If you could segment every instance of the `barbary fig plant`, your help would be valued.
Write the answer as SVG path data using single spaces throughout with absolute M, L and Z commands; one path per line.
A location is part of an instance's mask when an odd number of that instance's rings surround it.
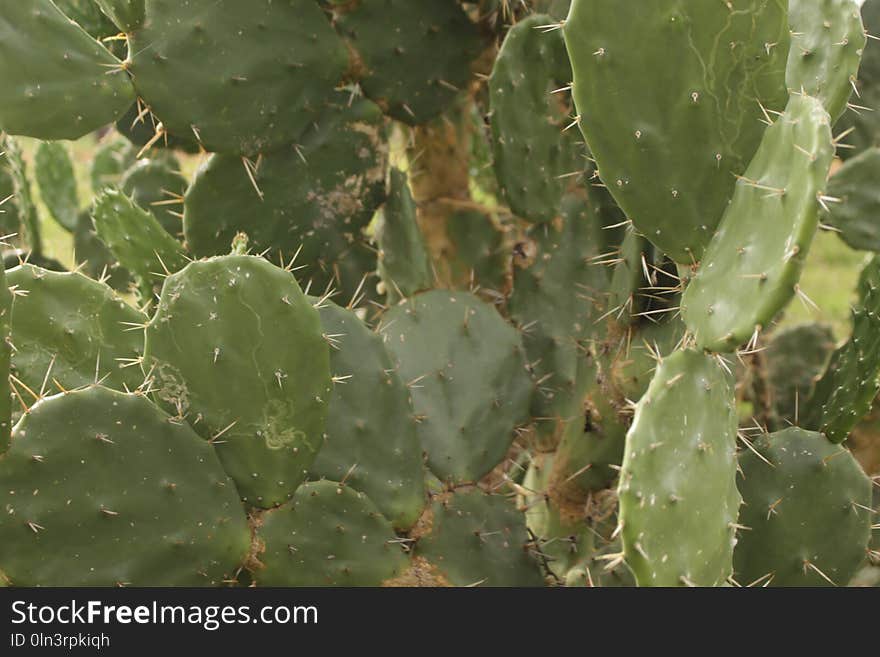
M 92 0 L 0 0 L 0 215 L 5 259 L 0 281 L 0 583 L 24 586 L 839 586 L 871 580 L 872 477 L 880 474 L 880 433 L 875 429 L 880 376 L 880 154 L 880 48 L 866 32 L 880 15 L 880 0 L 796 0 L 430 0 Z M 793 324 L 786 314 L 801 287 L 814 237 L 824 227 L 868 255 L 855 290 L 848 336 L 821 322 Z

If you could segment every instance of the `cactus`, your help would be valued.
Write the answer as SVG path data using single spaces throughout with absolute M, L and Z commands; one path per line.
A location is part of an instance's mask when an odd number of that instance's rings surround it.
M 353 312 L 343 309 L 327 300 L 317 304 L 325 335 L 331 340 L 330 361 L 334 379 L 334 389 L 328 405 L 326 440 L 310 470 L 313 475 L 336 481 L 343 481 L 352 488 L 366 493 L 397 529 L 409 529 L 418 519 L 424 505 L 424 478 L 421 447 L 417 433 L 417 422 L 412 408 L 408 389 L 395 368 L 381 336 L 371 331 Z
M 637 228 L 677 262 L 688 264 L 701 258 L 728 202 L 737 175 L 743 175 L 763 136 L 761 106 L 771 111 L 785 108 L 785 68 L 789 47 L 789 32 L 783 0 L 741 0 L 716 4 L 693 0 L 672 5 L 667 2 L 622 5 L 614 0 L 574 0 L 563 29 L 573 70 L 573 93 L 580 124 L 606 185 Z M 645 68 L 644 62 L 675 61 L 674 68 Z M 712 61 L 712 75 L 706 75 L 706 61 Z
M 12 582 L 24 586 L 54 585 L 83 586 L 196 586 L 219 585 L 233 579 L 250 546 L 247 523 L 233 486 L 210 448 L 188 426 L 173 422 L 143 396 L 124 394 L 96 386 L 43 399 L 28 410 L 13 432 L 12 444 L 0 462 L 4 513 L 0 522 L 0 536 L 4 545 L 4 571 Z
M 843 442 L 861 418 L 868 414 L 874 399 L 880 391 L 880 286 L 880 257 L 875 257 L 863 272 L 860 284 L 860 300 L 853 312 L 853 331 L 850 340 L 833 354 L 824 374 L 818 382 L 808 402 L 805 426 L 821 430 L 833 443 Z
M 146 319 L 145 315 L 127 304 L 107 286 L 80 274 L 52 272 L 27 264 L 7 271 L 7 282 L 15 291 L 12 319 L 13 371 L 18 381 L 19 395 L 30 403 L 45 395 L 47 391 L 66 391 L 97 383 L 121 391 L 134 391 L 144 382 L 144 376 L 137 364 L 143 352 L 143 337 L 140 333 Z
M 13 198 L 6 197 L 4 205 L 11 203 L 16 211 L 19 225 L 14 231 L 29 247 L 30 252 L 33 256 L 38 258 L 42 256 L 42 237 L 37 207 L 32 194 L 30 181 L 28 175 L 28 168 L 18 141 L 11 137 L 0 138 L 0 144 L 4 153 L 7 174 L 11 182 Z
M 290 273 L 254 256 L 232 255 L 195 262 L 167 278 L 155 313 L 147 326 L 144 353 L 145 367 L 154 379 L 157 396 L 169 411 L 190 422 L 201 435 L 212 442 L 242 496 L 255 506 L 269 507 L 287 500 L 303 480 L 321 445 L 330 390 L 328 346 L 323 336 L 318 316 Z M 235 388 L 217 387 L 216 380 L 236 381 Z
M 166 162 L 159 159 L 138 161 L 126 170 L 118 186 L 137 205 L 142 209 L 150 212 L 170 235 L 177 237 L 183 233 L 181 211 L 183 204 L 183 197 L 188 187 L 188 181 L 176 169 L 174 161 Z
M 136 160 L 134 147 L 126 140 L 119 137 L 102 140 L 93 156 L 89 173 L 92 190 L 96 195 L 108 187 L 117 186 L 122 177 L 128 169 L 134 165 Z
M 699 346 L 717 351 L 728 351 L 748 341 L 755 332 L 766 326 L 795 295 L 805 259 L 818 226 L 818 198 L 824 194 L 825 184 L 833 155 L 833 146 L 829 117 L 816 98 L 794 95 L 782 116 L 768 129 L 754 159 L 742 177 L 701 264 L 682 299 L 682 313 Z
M 431 471 L 440 478 L 458 483 L 470 483 L 479 480 L 501 461 L 511 445 L 515 427 L 526 418 L 526 406 L 532 391 L 520 335 L 491 307 L 470 294 L 431 291 L 412 298 L 390 310 L 383 317 L 385 343 L 399 367 L 404 381 L 412 387 L 413 405 L 419 420 L 418 431 Z
M 753 450 L 744 451 L 740 459 L 741 477 L 740 487 L 744 500 L 739 537 L 735 553 L 736 576 L 741 584 L 773 584 L 779 586 L 821 586 L 847 583 L 864 559 L 871 532 L 871 483 L 848 451 L 829 442 L 823 435 L 796 428 L 790 428 L 755 441 Z
M 828 186 L 828 194 L 832 201 L 822 215 L 822 220 L 835 228 L 843 241 L 853 249 L 880 252 L 880 203 L 874 183 L 880 170 L 880 148 L 870 148 L 849 160 L 839 169 L 831 179 Z
M 40 190 L 40 194 L 52 217 L 64 228 L 69 231 L 75 230 L 79 212 L 79 203 L 74 169 L 67 150 L 61 142 L 42 142 L 37 150 L 35 160 L 35 174 Z
M 384 518 L 368 497 L 343 485 L 327 481 L 306 483 L 299 488 L 290 502 L 280 507 L 262 512 L 253 519 L 257 549 L 254 577 L 259 585 L 276 586 L 379 586 L 401 575 L 407 568 L 408 560 L 388 520 Z
M 568 122 L 569 108 L 562 105 L 552 92 L 568 83 L 571 78 L 571 70 L 561 35 L 557 33 L 546 35 L 537 30 L 553 20 L 547 15 L 534 15 L 518 23 L 509 32 L 495 62 L 489 85 L 491 101 L 491 120 L 495 149 L 494 163 L 497 177 L 511 211 L 528 221 L 545 222 L 557 216 L 569 174 L 585 167 L 586 163 L 571 132 L 563 131 Z
M 183 268 L 187 261 L 182 245 L 168 234 L 156 218 L 136 205 L 133 201 L 118 190 L 111 189 L 105 191 L 97 198 L 92 211 L 92 218 L 97 236 L 110 250 L 117 261 L 127 270 L 131 272 L 138 282 L 143 300 L 149 302 L 152 298 L 154 288 L 159 286 L 164 277 Z
M 13 298 L 7 283 L 5 268 L 0 277 L 0 374 L 0 417 L 0 453 L 5 452 L 9 445 L 12 426 L 12 396 L 10 385 L 9 373 L 11 364 L 12 345 L 11 341 L 12 329 L 11 321 L 12 317 L 12 302 Z
M 455 101 L 456 96 L 469 82 L 471 65 L 478 57 L 485 43 L 477 28 L 456 2 L 433 1 L 416 5 L 406 0 L 365 0 L 361 2 L 334 2 L 333 23 L 352 53 L 364 94 L 397 120 L 416 125 L 434 118 Z
M 619 488 L 621 533 L 625 558 L 640 585 L 681 586 L 719 586 L 731 575 L 735 527 L 741 499 L 736 487 L 736 420 L 732 403 L 733 392 L 722 365 L 711 357 L 689 350 L 678 352 L 664 359 L 657 369 L 653 381 L 639 404 L 628 435 Z
M 381 134 L 381 112 L 376 105 L 366 100 L 356 101 L 349 107 L 347 93 L 334 96 L 338 104 L 328 109 L 314 129 L 296 146 L 268 155 L 253 165 L 236 156 L 214 155 L 199 172 L 186 196 L 184 215 L 184 231 L 188 245 L 197 256 L 219 255 L 226 252 L 233 237 L 239 232 L 246 232 L 254 249 L 270 249 L 287 261 L 295 256 L 297 266 L 307 266 L 302 278 L 311 281 L 319 294 L 329 285 L 341 290 L 348 300 L 360 286 L 363 276 L 376 269 L 374 254 L 364 244 L 363 232 L 384 196 L 386 147 Z
M 478 490 L 463 489 L 438 495 L 434 500 L 422 526 L 414 529 L 418 537 L 413 570 L 434 579 L 433 585 L 472 586 L 540 586 L 542 582 L 541 574 L 533 557 L 524 548 L 528 540 L 524 519 L 507 500 L 499 496 L 488 495 Z
M 861 17 L 854 0 L 654 0 L 644 3 L 603 0 L 285 0 L 96 0 L 0 0 L 0 152 L 0 220 L 8 241 L 0 300 L 0 371 L 7 373 L 0 414 L 0 583 L 16 585 L 357 586 L 791 586 L 872 582 L 870 475 L 878 475 L 877 396 L 880 391 L 879 259 L 869 260 L 860 279 L 850 335 L 838 346 L 824 323 L 793 324 L 786 312 L 796 296 L 817 228 L 834 229 L 853 250 L 879 251 L 873 193 L 878 69 L 876 45 L 867 41 L 880 0 L 868 0 Z M 83 158 L 95 198 L 82 198 Z M 97 131 L 72 147 L 61 142 Z
M 830 327 L 822 324 L 801 324 L 780 331 L 773 336 L 766 349 L 766 371 L 769 387 L 772 392 L 772 402 L 774 417 L 774 424 L 781 428 L 789 423 L 797 426 L 806 413 L 816 382 L 826 370 L 829 359 L 835 347 L 834 337 Z
M 431 288 L 433 279 L 430 260 L 417 221 L 417 212 L 408 183 L 407 175 L 394 167 L 390 172 L 387 200 L 377 219 L 375 228 L 376 242 L 379 248 L 378 261 L 378 273 L 389 301 L 396 301 Z
M 791 32 L 791 43 L 786 74 L 786 84 L 790 90 L 807 94 L 821 100 L 833 122 L 836 122 L 847 107 L 858 72 L 867 38 L 858 3 L 854 0 L 790 0 L 789 5 L 789 24 Z
M 51 0 L 35 0 L 26 4 L 15 0 L 4 0 L 0 12 L 0 39 L 3 55 L 0 59 L 0 76 L 4 81 L 6 91 L 0 100 L 0 125 L 11 134 L 25 135 L 47 140 L 76 139 L 111 122 L 134 102 L 134 90 L 122 63 L 77 24 L 69 20 Z M 31 49 L 34 44 L 40 44 L 44 52 L 34 61 Z M 21 64 L 30 61 L 29 67 Z
M 102 12 L 113 21 L 113 23 L 123 31 L 129 33 L 141 26 L 145 18 L 145 0 L 96 0 Z

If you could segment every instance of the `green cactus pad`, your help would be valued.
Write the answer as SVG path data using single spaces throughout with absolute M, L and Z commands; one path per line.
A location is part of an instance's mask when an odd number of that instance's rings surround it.
M 209 151 L 254 155 L 294 143 L 311 123 L 321 117 L 324 103 L 346 70 L 348 59 L 344 45 L 334 32 L 320 7 L 312 0 L 265 1 L 242 3 L 237 0 L 145 0 L 146 17 L 142 25 L 129 34 L 133 80 L 138 91 L 171 134 L 192 135 Z
M 325 417 L 330 396 L 329 355 L 317 312 L 301 291 L 292 274 L 256 257 L 235 255 L 194 262 L 165 280 L 157 310 L 146 329 L 145 370 L 152 372 L 157 396 L 170 411 L 188 419 L 202 436 L 213 441 L 225 469 L 235 481 L 242 498 L 254 506 L 269 507 L 286 501 L 303 481 L 323 441 Z
M 776 422 L 798 424 L 801 417 L 806 414 L 807 404 L 816 383 L 823 373 L 835 346 L 834 337 L 830 327 L 823 324 L 802 324 L 780 330 L 774 334 L 765 351 L 768 383 L 772 392 L 772 404 Z
M 874 39 L 869 38 L 863 53 L 858 79 L 855 83 L 857 97 L 851 103 L 857 106 L 844 113 L 836 128 L 842 133 L 847 133 L 839 149 L 839 156 L 845 159 L 857 155 L 867 148 L 880 146 L 880 116 L 877 111 L 870 111 L 880 107 L 880 44 Z M 861 9 L 862 19 L 867 35 L 877 34 L 880 29 L 880 3 L 876 0 L 865 0 Z
M 791 43 L 786 76 L 786 84 L 790 90 L 808 94 L 822 101 L 834 123 L 846 109 L 857 76 L 862 55 L 867 39 L 861 17 L 859 3 L 854 0 L 789 0 L 789 23 L 791 30 Z
M 559 580 L 564 580 L 569 570 L 590 557 L 595 549 L 596 537 L 583 519 L 564 515 L 554 503 L 549 494 L 550 475 L 553 468 L 554 454 L 535 454 L 523 480 L 522 489 L 527 493 L 522 495 L 519 504 L 525 511 L 526 525 L 537 541 L 538 548 L 548 570 Z
M 853 310 L 853 328 L 850 340 L 833 354 L 824 374 L 815 387 L 813 394 L 806 404 L 804 426 L 824 433 L 833 443 L 840 443 L 847 439 L 852 429 L 870 410 L 874 399 L 880 391 L 880 284 L 880 256 L 876 256 L 862 273 L 859 302 Z
M 50 140 L 78 138 L 114 121 L 123 114 L 134 100 L 132 85 L 119 60 L 79 26 L 62 13 L 51 0 L 1 0 L 0 5 L 0 76 L 5 86 L 0 99 L 0 123 L 8 133 Z
M 546 15 L 533 15 L 519 22 L 508 32 L 497 58 L 489 81 L 495 170 L 505 200 L 513 212 L 529 222 L 548 222 L 558 215 L 564 191 L 570 180 L 569 174 L 585 167 L 586 148 L 576 143 L 579 136 L 575 131 L 563 131 L 572 122 L 567 105 L 568 97 L 552 93 L 571 82 L 571 70 L 561 33 L 557 31 L 548 32 L 538 28 L 552 23 L 553 19 Z
M 587 403 L 585 419 L 579 418 L 571 421 L 566 427 L 556 451 L 555 466 L 549 482 L 551 495 L 560 507 L 582 506 L 591 492 L 600 490 L 610 485 L 616 479 L 623 457 L 629 421 L 620 415 L 620 411 L 607 401 L 601 393 L 591 395 Z
M 77 23 L 88 33 L 95 38 L 100 40 L 118 34 L 118 29 L 101 10 L 95 0 L 53 0 L 54 4 L 68 17 Z
M 132 275 L 118 263 L 115 257 L 100 239 L 95 232 L 90 210 L 80 213 L 74 235 L 74 260 L 81 271 L 91 278 L 98 280 L 102 280 L 115 290 L 123 292 L 130 292 L 133 284 Z
M 786 110 L 767 131 L 758 153 L 737 185 L 737 189 L 703 261 L 683 296 L 682 313 L 699 346 L 716 351 L 729 351 L 750 339 L 757 330 L 768 325 L 780 310 L 794 297 L 805 259 L 818 226 L 819 195 L 823 194 L 834 151 L 828 115 L 816 98 L 795 95 Z
M 35 156 L 35 175 L 40 191 L 40 195 L 51 215 L 62 227 L 71 232 L 75 230 L 79 212 L 79 202 L 77 192 L 77 184 L 72 163 L 66 146 L 59 142 L 43 142 L 38 146 Z
M 421 443 L 428 455 L 429 468 L 441 479 L 462 482 L 476 481 L 492 470 L 504 457 L 513 440 L 515 426 L 523 420 L 532 389 L 528 374 L 520 336 L 492 307 L 470 294 L 437 290 L 421 294 L 390 310 L 383 317 L 385 343 L 399 365 L 401 378 L 411 387 L 414 408 L 419 419 L 418 432 Z
M 653 248 L 648 240 L 634 230 L 628 230 L 619 248 L 609 286 L 607 303 L 609 316 L 622 326 L 638 321 L 636 316 L 645 310 L 646 297 L 643 289 L 649 285 L 645 277 L 646 263 L 652 261 Z
M 122 266 L 133 274 L 141 286 L 144 300 L 151 300 L 153 288 L 161 287 L 162 282 L 167 275 L 183 268 L 187 261 L 182 245 L 167 233 L 154 215 L 138 207 L 129 197 L 116 189 L 107 189 L 97 199 L 92 211 L 92 217 L 97 235 L 107 246 Z
M 19 233 L 21 229 L 19 212 L 15 196 L 15 191 L 13 178 L 5 157 L 0 156 L 0 236 L 5 236 L 7 244 L 12 241 L 11 235 Z M 2 140 L 0 140 L 0 145 L 2 145 Z
M 574 567 L 567 573 L 565 583 L 567 587 L 617 588 L 632 588 L 636 586 L 636 581 L 632 573 L 625 563 L 619 560 L 620 542 L 615 542 L 597 551 L 585 562 Z
M 828 210 L 822 214 L 822 220 L 835 228 L 842 239 L 850 248 L 880 252 L 880 190 L 876 183 L 880 176 L 880 148 L 874 147 L 847 161 L 831 178 L 828 187 L 828 194 L 834 201 L 828 204 Z
M 515 269 L 513 291 L 507 303 L 511 318 L 523 331 L 523 342 L 534 377 L 539 382 L 530 405 L 530 412 L 536 423 L 536 431 L 541 436 L 557 441 L 567 421 L 581 414 L 584 395 L 589 384 L 591 355 L 585 344 L 592 335 L 602 302 L 601 295 L 608 281 L 607 269 L 591 261 L 598 253 L 601 227 L 593 209 L 581 197 L 569 196 L 562 201 L 562 215 L 558 221 L 533 227 L 527 235 L 528 259 Z
M 326 440 L 311 468 L 312 475 L 335 481 L 345 481 L 347 485 L 366 494 L 397 529 L 408 529 L 417 521 L 425 503 L 422 449 L 418 437 L 409 394 L 379 336 L 371 331 L 356 315 L 329 302 L 325 302 L 318 308 L 324 331 L 334 342 L 329 355 L 331 371 L 337 379 L 329 403 L 326 428 Z
M 94 387 L 42 400 L 16 425 L 11 447 L 0 460 L 0 540 L 4 547 L 0 565 L 13 584 L 24 586 L 217 586 L 233 578 L 248 552 L 250 536 L 245 516 L 234 489 L 212 450 L 185 425 L 173 422 L 145 398 Z
M 12 395 L 9 376 L 11 362 L 12 344 L 11 338 L 12 332 L 12 304 L 13 298 L 7 283 L 7 279 L 4 268 L 0 273 L 0 455 L 4 452 L 9 445 L 11 430 Z
M 740 531 L 734 556 L 736 579 L 742 586 L 752 583 L 776 586 L 821 586 L 846 585 L 864 560 L 871 532 L 871 483 L 848 450 L 830 443 L 823 435 L 794 427 L 756 439 L 753 443 L 754 451 L 744 450 L 740 457 L 741 477 L 738 483 L 745 502 L 739 523 L 748 529 Z
M 120 182 L 120 189 L 141 208 L 151 213 L 169 234 L 176 237 L 182 235 L 183 229 L 181 216 L 183 209 L 183 197 L 188 187 L 188 182 L 179 171 L 174 170 L 170 164 L 161 160 L 143 160 L 130 167 Z
M 199 144 L 194 133 L 190 131 L 182 133 L 170 132 L 167 126 L 161 123 L 150 110 L 142 99 L 130 107 L 126 114 L 119 119 L 115 125 L 117 132 L 125 138 L 131 145 L 136 146 L 135 153 L 149 147 L 159 151 L 166 150 L 178 150 L 197 155 L 205 149 Z
M 95 0 L 103 13 L 111 19 L 115 25 L 125 32 L 129 33 L 141 26 L 145 19 L 145 0 Z
M 427 565 L 426 569 L 434 575 L 436 582 L 452 586 L 514 587 L 539 586 L 543 584 L 537 561 L 528 549 L 529 538 L 523 517 L 508 497 L 488 494 L 476 489 L 438 495 L 416 532 L 419 536 L 415 552 L 416 561 Z
M 789 40 L 785 0 L 732 0 L 724 3 L 701 0 L 653 0 L 649 3 L 622 3 L 617 0 L 574 0 L 563 30 L 574 74 L 573 93 L 582 128 L 604 181 L 619 204 L 641 232 L 678 263 L 688 264 L 701 258 L 732 195 L 735 180 L 732 174 L 742 174 L 758 147 L 763 131 L 761 105 L 771 110 L 783 110 L 787 97 L 784 79 Z M 645 66 L 646 61 L 675 63 L 668 66 Z
M 453 103 L 459 91 L 464 90 L 471 77 L 470 64 L 478 58 L 486 44 L 477 27 L 457 3 L 444 0 L 414 3 L 409 0 L 363 0 L 334 8 L 334 21 L 338 31 L 347 41 L 354 54 L 356 71 L 365 94 L 381 106 L 386 113 L 398 120 L 413 125 L 422 124 L 437 116 Z
M 55 384 L 65 391 L 99 382 L 118 390 L 134 390 L 144 382 L 144 375 L 137 363 L 143 349 L 143 332 L 140 327 L 146 322 L 146 316 L 127 304 L 107 286 L 78 273 L 63 273 L 47 271 L 31 265 L 23 265 L 7 272 L 7 283 L 16 290 L 12 326 L 14 350 L 13 371 L 17 378 L 36 393 L 59 391 Z M 21 389 L 22 398 L 29 404 L 34 401 L 28 392 Z
M 12 183 L 14 196 L 8 203 L 14 203 L 19 221 L 19 241 L 26 245 L 32 254 L 38 257 L 42 255 L 42 242 L 39 215 L 35 201 L 33 197 L 27 171 L 27 165 L 19 141 L 10 136 L 0 135 L 0 151 L 4 152 L 5 166 Z
M 315 292 L 321 292 L 331 280 L 347 301 L 358 287 L 364 274 L 376 270 L 375 255 L 366 247 L 363 232 L 383 198 L 387 147 L 383 139 L 381 112 L 375 104 L 365 100 L 355 101 L 349 108 L 347 95 L 335 97 L 340 104 L 322 118 L 301 144 L 264 156 L 251 172 L 252 182 L 240 157 L 214 155 L 198 173 L 186 197 L 184 227 L 187 243 L 197 257 L 226 253 L 236 232 L 246 232 L 255 251 L 270 249 L 274 258 L 280 253 L 288 260 L 299 251 L 295 265 L 307 267 L 297 272 L 299 279 L 312 281 Z
M 446 217 L 445 227 L 451 250 L 445 254 L 452 279 L 472 288 L 481 287 L 491 300 L 498 299 L 509 284 L 510 253 L 503 229 L 492 215 L 478 209 L 456 210 Z
M 430 259 L 417 220 L 417 209 L 408 184 L 407 175 L 396 168 L 391 168 L 388 198 L 383 209 L 379 213 L 375 228 L 375 236 L 379 249 L 378 272 L 389 301 L 393 303 L 431 287 L 433 282 L 433 276 Z
M 136 151 L 128 140 L 123 139 L 116 135 L 112 134 L 100 142 L 92 157 L 90 170 L 89 174 L 92 190 L 96 195 L 108 187 L 117 186 L 125 172 L 136 163 Z
M 258 543 L 257 565 L 253 576 L 259 585 L 288 587 L 325 586 L 376 587 L 394 579 L 406 570 L 409 562 L 390 523 L 365 494 L 334 482 L 321 481 L 306 484 L 299 488 L 290 502 L 276 509 L 264 512 L 255 521 L 255 538 Z
M 628 435 L 619 488 L 621 533 L 625 557 L 640 586 L 719 586 L 731 575 L 735 525 L 741 499 L 736 487 L 736 438 L 737 422 L 733 390 L 727 375 L 715 358 L 692 350 L 677 352 L 665 358 L 658 368 L 646 394 L 639 403 Z

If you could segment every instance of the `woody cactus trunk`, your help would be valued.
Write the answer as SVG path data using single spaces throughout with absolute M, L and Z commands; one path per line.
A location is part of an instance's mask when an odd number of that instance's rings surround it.
M 4 129 L 0 183 L 7 248 L 0 298 L 0 367 L 8 371 L 0 404 L 0 580 L 13 585 L 346 586 L 609 586 L 840 585 L 877 579 L 871 550 L 874 402 L 880 383 L 880 258 L 867 256 L 853 311 L 852 334 L 838 344 L 824 325 L 778 326 L 794 297 L 816 230 L 833 227 L 852 248 L 880 252 L 879 160 L 869 103 L 879 91 L 878 46 L 869 44 L 860 8 L 854 0 L 459 1 L 455 0 L 0 0 L 0 125 Z M 75 243 L 74 263 L 56 261 L 43 232 L 52 222 Z M 91 143 L 88 200 L 67 142 Z M 879 18 L 878 0 L 868 0 L 864 22 Z

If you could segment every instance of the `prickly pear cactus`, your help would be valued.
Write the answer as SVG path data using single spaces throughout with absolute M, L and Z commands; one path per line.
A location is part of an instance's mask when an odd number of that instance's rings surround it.
M 188 422 L 213 445 L 244 499 L 254 506 L 269 507 L 286 501 L 304 480 L 323 442 L 330 386 L 328 345 L 316 312 L 291 273 L 254 256 L 230 255 L 192 263 L 166 279 L 156 311 L 146 328 L 144 367 L 153 380 L 156 397 L 169 412 Z M 225 379 L 230 386 L 217 385 Z
M 878 581 L 870 478 L 880 476 L 880 261 L 847 250 L 879 253 L 880 48 L 868 36 L 878 23 L 880 1 L 792 0 L 251 0 L 0 0 L 0 224 L 4 249 L 0 296 L 0 585 L 343 586 L 767 586 L 862 585 Z M 788 306 L 821 278 L 854 301 L 852 317 L 793 318 Z M 835 268 L 866 259 L 855 290 L 823 271 L 819 229 L 834 231 Z

